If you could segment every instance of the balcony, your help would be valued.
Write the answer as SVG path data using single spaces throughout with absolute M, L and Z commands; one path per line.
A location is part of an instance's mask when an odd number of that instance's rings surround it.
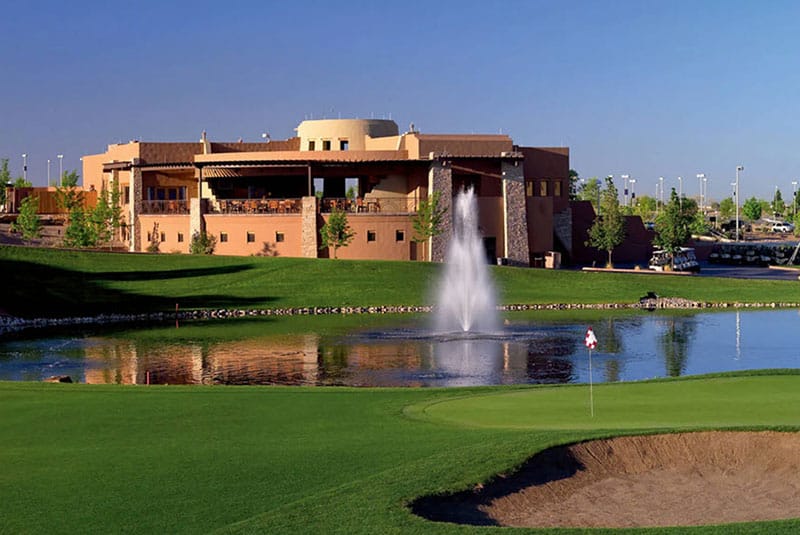
M 189 215 L 189 202 L 186 200 L 146 200 L 142 202 L 141 214 L 183 215 Z
M 301 199 L 218 199 L 216 205 L 212 207 L 212 213 L 229 214 L 297 214 L 301 213 L 302 207 Z
M 336 209 L 342 210 L 351 213 L 363 213 L 404 214 L 417 212 L 417 200 L 413 198 L 403 197 L 393 197 L 371 198 L 358 198 L 354 199 L 346 198 L 322 198 L 319 205 L 321 213 L 329 213 Z

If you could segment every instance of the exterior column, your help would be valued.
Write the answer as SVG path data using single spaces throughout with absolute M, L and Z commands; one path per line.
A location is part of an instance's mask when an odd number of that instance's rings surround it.
M 444 262 L 448 244 L 452 236 L 453 230 L 453 209 L 452 170 L 447 163 L 434 158 L 429 168 L 428 179 L 428 194 L 429 198 L 435 190 L 440 192 L 439 205 L 440 209 L 446 210 L 446 215 L 442 221 L 439 234 L 430 238 L 427 243 L 431 262 Z
M 202 186 L 203 180 L 202 167 L 198 167 L 196 171 L 198 180 L 198 196 L 190 199 L 190 227 L 189 231 L 190 235 L 190 239 L 196 234 L 202 234 L 205 229 L 203 214 L 202 209 L 203 204 L 202 195 Z
M 302 256 L 308 258 L 317 258 L 319 247 L 318 240 L 317 217 L 317 198 L 313 195 L 302 197 L 302 225 L 301 246 Z
M 502 161 L 501 166 L 503 181 L 503 190 L 504 248 L 504 255 L 508 260 L 509 265 L 524 266 L 530 266 L 525 187 L 522 162 L 518 161 Z
M 131 163 L 130 176 L 130 193 L 129 236 L 130 242 L 128 251 L 133 252 L 141 251 L 140 242 L 141 244 L 141 224 L 139 220 L 139 215 L 142 209 L 142 199 L 143 195 L 142 188 L 142 175 L 141 168 L 137 166 L 141 163 L 139 158 L 134 158 Z

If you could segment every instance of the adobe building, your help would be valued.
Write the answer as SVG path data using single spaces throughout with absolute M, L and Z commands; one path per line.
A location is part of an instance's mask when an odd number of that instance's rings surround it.
M 440 191 L 440 205 L 450 210 L 453 196 L 466 187 L 473 187 L 479 199 L 480 225 L 488 261 L 522 265 L 539 265 L 548 251 L 570 251 L 572 244 L 568 191 L 569 149 L 518 147 L 507 135 L 459 135 L 423 134 L 412 127 L 402 134 L 392 120 L 359 119 L 303 120 L 294 138 L 253 143 L 209 141 L 205 131 L 198 142 L 133 142 L 110 145 L 105 153 L 83 157 L 83 188 L 99 191 L 120 187 L 126 223 L 121 237 L 131 251 L 147 251 L 155 243 L 161 252 L 187 253 L 193 233 L 205 232 L 216 237 L 215 254 L 326 257 L 329 250 L 320 248 L 320 230 L 334 209 L 344 210 L 355 236 L 351 243 L 337 252 L 338 258 L 442 261 L 452 228 L 447 216 L 439 234 L 423 244 L 414 241 L 413 219 L 420 204 L 435 191 Z

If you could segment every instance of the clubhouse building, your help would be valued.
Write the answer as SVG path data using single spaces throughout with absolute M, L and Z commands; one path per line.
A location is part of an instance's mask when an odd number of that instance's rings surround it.
M 83 156 L 83 186 L 85 190 L 120 189 L 126 222 L 121 237 L 129 250 L 188 253 L 192 236 L 203 231 L 216 238 L 215 254 L 305 257 L 328 257 L 328 248 L 321 248 L 320 230 L 334 210 L 343 210 L 355 235 L 351 243 L 337 251 L 338 258 L 442 261 L 452 229 L 449 216 L 444 218 L 440 234 L 419 243 L 412 224 L 421 202 L 440 191 L 439 205 L 451 212 L 452 199 L 462 188 L 473 187 L 479 199 L 479 224 L 488 261 L 519 265 L 539 265 L 551 250 L 570 256 L 572 245 L 572 218 L 569 202 L 569 148 L 520 147 L 507 135 L 450 135 L 421 133 L 412 126 L 402 134 L 392 120 L 359 119 L 305 120 L 296 128 L 297 137 L 253 143 L 211 141 L 204 131 L 198 142 L 135 142 L 110 145 L 105 153 Z

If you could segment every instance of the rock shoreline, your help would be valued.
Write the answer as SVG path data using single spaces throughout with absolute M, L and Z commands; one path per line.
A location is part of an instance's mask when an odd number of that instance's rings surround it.
M 132 314 L 102 314 L 94 316 L 58 318 L 38 318 L 28 319 L 9 316 L 0 316 L 0 334 L 26 329 L 79 325 L 107 325 L 111 324 L 201 320 L 264 316 L 388 314 L 429 313 L 435 308 L 431 305 L 409 306 L 384 305 L 380 306 L 310 307 L 297 307 L 258 309 L 206 309 L 185 311 Z M 727 309 L 800 308 L 800 303 L 792 302 L 764 302 L 750 303 L 728 302 L 700 302 L 679 298 L 643 297 L 637 303 L 588 303 L 513 304 L 499 306 L 497 310 L 506 311 L 561 310 L 592 310 L 637 309 L 647 310 L 666 309 Z

